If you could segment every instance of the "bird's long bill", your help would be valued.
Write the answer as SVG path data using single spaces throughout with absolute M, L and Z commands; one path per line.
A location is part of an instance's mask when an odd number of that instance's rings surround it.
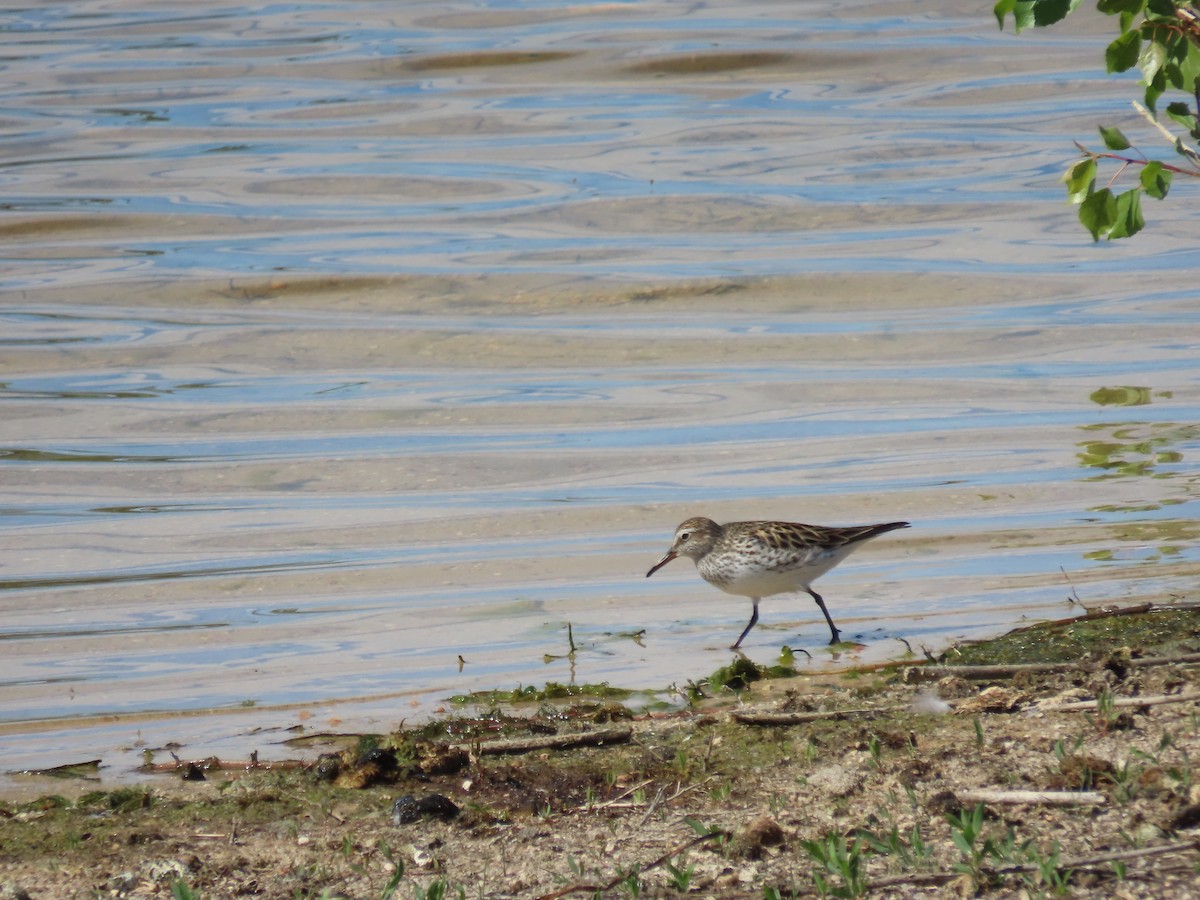
M 677 555 L 672 551 L 668 551 L 660 561 L 650 568 L 646 576 L 648 578 L 654 574 L 659 569 L 677 557 Z

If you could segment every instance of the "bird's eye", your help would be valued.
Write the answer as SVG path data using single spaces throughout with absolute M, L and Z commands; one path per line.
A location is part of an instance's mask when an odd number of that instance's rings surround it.
M 687 541 L 691 536 L 691 532 L 683 532 L 678 535 L 679 540 L 683 541 Z

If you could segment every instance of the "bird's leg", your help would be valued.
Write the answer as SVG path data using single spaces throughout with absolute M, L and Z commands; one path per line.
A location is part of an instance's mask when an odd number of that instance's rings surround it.
M 821 610 L 831 630 L 831 639 L 829 643 L 832 645 L 840 642 L 840 632 L 834 624 L 822 598 L 819 594 L 810 588 L 807 591 L 815 601 Z
M 753 605 L 753 611 L 749 622 L 738 638 L 736 642 L 732 645 L 730 649 L 737 649 L 740 645 L 742 641 L 754 626 L 758 620 L 758 598 L 751 598 Z

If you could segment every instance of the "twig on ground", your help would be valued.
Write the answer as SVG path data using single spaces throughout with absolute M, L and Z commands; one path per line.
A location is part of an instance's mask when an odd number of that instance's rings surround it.
M 616 805 L 626 797 L 647 786 L 653 783 L 653 779 L 648 779 L 638 784 L 633 786 L 607 801 L 597 804 L 585 805 L 578 807 L 579 810 L 600 809 L 607 808 Z M 632 806 L 642 804 L 629 804 Z
M 1154 695 L 1139 697 L 1118 698 L 1111 701 L 1112 707 L 1143 707 L 1200 700 L 1200 692 L 1193 691 L 1185 693 L 1168 695 Z M 1035 708 L 1041 711 L 1076 711 L 1095 710 L 1099 708 L 1100 701 L 1096 700 L 1089 701 L 1077 701 L 1058 703 L 1049 700 L 1038 704 Z
M 631 739 L 633 728 L 626 726 L 583 732 L 535 737 L 522 737 L 481 742 L 477 741 L 459 742 L 453 745 L 470 748 L 479 755 L 492 755 L 512 753 L 520 753 L 544 749 L 564 749 L 573 747 L 623 743 Z
M 975 789 L 955 793 L 956 798 L 965 803 L 1032 804 L 1062 806 L 1071 805 L 1094 805 L 1106 803 L 1106 798 L 1103 793 L 1096 791 L 1048 791 Z
M 731 717 L 742 724 L 781 727 L 814 721 L 843 719 L 861 717 L 867 717 L 908 710 L 907 706 L 886 706 L 886 707 L 789 713 L 751 712 L 734 712 Z
M 1102 663 L 1063 662 L 1055 663 L 978 665 L 915 665 L 906 670 L 910 677 L 932 677 L 957 676 L 969 679 L 982 679 L 1010 677 L 1019 673 L 1048 674 L 1083 670 L 1089 671 L 1102 667 Z M 1200 654 L 1193 653 L 1170 657 L 1150 657 L 1125 660 L 1123 664 L 1133 669 L 1200 662 Z

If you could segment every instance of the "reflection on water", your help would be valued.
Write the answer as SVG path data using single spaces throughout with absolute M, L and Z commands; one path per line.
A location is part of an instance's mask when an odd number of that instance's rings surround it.
M 1066 29 L 1014 39 L 968 2 L 931 11 L 854 2 L 822 6 L 619 4 L 553 8 L 373 3 L 199 9 L 131 2 L 36 4 L 10 15 L 5 72 L 13 86 L 0 127 L 5 281 L 0 291 L 0 612 L 0 738 L 7 767 L 100 755 L 121 773 L 138 741 L 237 756 L 302 718 L 316 726 L 382 728 L 430 714 L 452 693 L 574 679 L 665 691 L 729 662 L 725 644 L 748 610 L 683 569 L 648 583 L 642 576 L 685 516 L 788 519 L 835 525 L 908 518 L 914 529 L 875 543 L 821 583 L 836 621 L 865 647 L 830 656 L 819 612 L 806 597 L 770 598 L 746 650 L 765 663 L 785 644 L 812 650 L 814 667 L 877 659 L 1003 630 L 1027 618 L 1064 616 L 1072 589 L 1086 604 L 1190 597 L 1198 568 L 1195 457 L 1200 444 L 1194 230 L 1183 204 L 1163 207 L 1146 236 L 1109 247 L 1086 242 L 1056 186 L 1073 138 L 1125 105 L 1129 84 L 1100 74 L 1101 41 Z M 569 622 L 579 652 L 564 660 Z

